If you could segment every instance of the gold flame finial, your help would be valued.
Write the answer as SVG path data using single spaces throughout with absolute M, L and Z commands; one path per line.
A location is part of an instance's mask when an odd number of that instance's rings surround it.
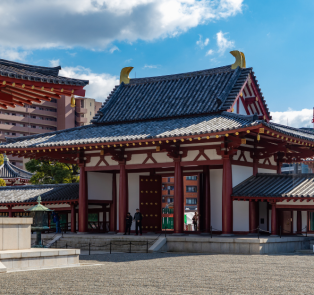
M 71 107 L 75 107 L 76 104 L 74 96 L 72 96 L 71 99 Z
M 230 51 L 230 52 L 236 59 L 235 63 L 233 65 L 232 63 L 231 69 L 235 69 L 239 66 L 241 68 L 246 68 L 246 62 L 244 53 L 237 50 L 233 50 L 235 51 Z
M 130 72 L 132 71 L 133 67 L 126 67 L 122 69 L 120 75 L 120 85 L 123 81 L 125 84 L 129 84 L 130 80 L 129 75 Z

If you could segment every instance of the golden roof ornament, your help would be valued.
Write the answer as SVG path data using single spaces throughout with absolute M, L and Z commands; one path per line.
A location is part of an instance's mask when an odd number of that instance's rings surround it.
M 233 65 L 232 63 L 231 69 L 235 69 L 239 66 L 241 68 L 246 68 L 246 62 L 244 53 L 237 50 L 233 50 L 235 51 L 230 51 L 230 52 L 236 59 L 235 63 Z
M 129 75 L 130 72 L 132 71 L 133 67 L 126 67 L 122 69 L 120 75 L 120 85 L 123 81 L 124 83 L 125 84 L 129 84 L 130 80 Z

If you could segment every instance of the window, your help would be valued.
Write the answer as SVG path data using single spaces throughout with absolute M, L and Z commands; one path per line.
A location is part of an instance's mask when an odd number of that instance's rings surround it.
M 13 133 L 11 134 L 15 136 L 16 134 L 17 133 Z
M 44 118 L 43 117 L 39 117 L 40 120 L 44 120 Z
M 91 111 L 90 114 L 91 116 Z
M 16 114 L 14 113 L 11 114 L 14 116 L 16 116 Z
M 92 106 L 91 102 L 90 101 L 90 106 Z
M 44 108 L 40 107 L 39 110 L 44 110 Z
M 10 123 L 8 122 L 3 123 L 6 125 L 10 125 Z
M 167 189 L 170 190 L 174 190 L 174 186 L 168 186 Z
M 31 128 L 36 128 L 36 126 L 34 125 L 32 125 Z
M 13 126 L 16 126 L 16 123 L 12 123 Z
M 19 124 L 20 127 L 24 127 L 24 124 Z
M 186 200 L 186 204 L 189 205 L 196 205 L 197 203 L 197 198 L 187 198 Z
M 5 135 L 9 135 L 10 133 L 9 132 L 5 132 Z
M 38 129 L 43 129 L 43 127 L 41 126 L 37 126 Z
M 186 192 L 197 192 L 197 186 L 186 186 Z
M 165 197 L 162 197 L 162 203 L 165 203 L 166 202 Z
M 172 198 L 168 198 L 167 201 L 169 203 L 173 202 L 175 200 Z
M 186 180 L 197 180 L 197 176 L 186 176 Z
M 32 115 L 31 118 L 33 119 L 37 119 L 35 118 L 37 117 Z
M 81 108 L 84 108 L 84 100 L 81 100 Z

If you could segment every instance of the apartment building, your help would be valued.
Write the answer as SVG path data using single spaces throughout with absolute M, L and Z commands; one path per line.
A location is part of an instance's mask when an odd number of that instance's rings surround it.
M 14 137 L 23 136 L 46 133 L 53 131 L 66 129 L 89 124 L 92 118 L 101 106 L 101 102 L 96 102 L 95 99 L 80 97 L 76 98 L 76 107 L 71 107 L 71 97 L 62 95 L 60 99 L 56 99 L 52 98 L 50 102 L 46 101 L 39 103 L 34 102 L 32 105 L 18 106 L 14 108 L 9 107 L 5 110 L 1 108 L 0 113 L 0 140 L 1 142 L 5 141 L 5 137 Z M 12 164 L 23 169 L 23 158 L 8 156 Z

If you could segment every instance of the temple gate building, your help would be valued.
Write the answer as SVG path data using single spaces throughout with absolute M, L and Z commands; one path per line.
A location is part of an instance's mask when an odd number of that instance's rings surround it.
M 109 222 L 110 231 L 125 232 L 125 214 L 139 208 L 143 215 L 143 232 L 160 232 L 162 228 L 162 176 L 166 175 L 174 178 L 173 213 L 173 232 L 181 235 L 184 231 L 184 209 L 183 176 L 198 175 L 200 184 L 199 201 L 199 232 L 216 232 L 225 235 L 256 232 L 258 227 L 276 236 L 281 226 L 289 233 L 301 232 L 304 227 L 312 228 L 314 204 L 313 174 L 298 176 L 280 175 L 282 163 L 300 162 L 314 156 L 314 134 L 308 131 L 272 123 L 267 104 L 252 68 L 246 68 L 244 55 L 236 50 L 236 64 L 201 71 L 155 77 L 130 79 L 128 75 L 132 67 L 121 70 L 120 85 L 116 86 L 93 120 L 91 125 L 19 138 L 9 138 L 0 145 L 0 152 L 20 157 L 58 160 L 65 163 L 77 163 L 80 167 L 80 177 L 78 207 L 78 231 L 83 233 L 88 231 L 88 214 L 95 204 L 108 208 L 109 213 L 105 222 Z

